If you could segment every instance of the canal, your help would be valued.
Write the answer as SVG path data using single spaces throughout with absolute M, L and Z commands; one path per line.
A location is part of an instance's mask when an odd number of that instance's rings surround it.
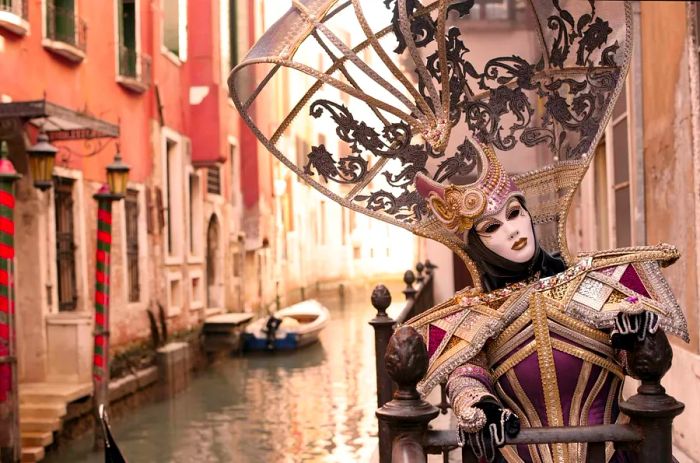
M 336 290 L 317 298 L 331 310 L 331 322 L 321 335 L 321 342 L 296 352 L 267 355 L 232 356 L 218 361 L 192 379 L 188 389 L 171 399 L 145 405 L 112 423 L 113 432 L 129 463 L 160 462 L 237 462 L 369 462 L 375 450 L 377 426 L 374 414 L 376 408 L 373 333 L 367 322 L 375 315 L 369 301 L 371 287 L 348 294 L 342 301 Z M 92 451 L 91 433 L 47 454 L 47 463 L 102 463 L 105 457 Z M 391 291 L 396 296 L 401 292 Z

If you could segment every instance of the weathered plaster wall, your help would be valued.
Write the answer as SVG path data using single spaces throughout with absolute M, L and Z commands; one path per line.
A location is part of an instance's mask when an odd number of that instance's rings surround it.
M 685 4 L 680 2 L 664 3 L 651 2 L 642 4 L 642 47 L 644 86 L 644 128 L 646 211 L 648 224 L 647 243 L 669 242 L 677 246 L 683 255 L 680 260 L 665 271 L 681 304 L 686 309 L 691 333 L 698 333 L 697 292 L 697 271 L 695 259 L 696 245 L 695 214 L 693 198 L 692 140 L 690 91 L 688 75 L 688 59 Z M 697 351 L 698 337 L 694 335 L 689 349 Z M 677 24 L 670 29 L 667 24 Z
M 698 353 L 698 307 L 697 234 L 694 192 L 695 177 L 692 117 L 694 105 L 691 95 L 689 59 L 693 59 L 687 25 L 687 4 L 682 2 L 641 2 L 644 115 L 644 142 L 647 236 L 647 243 L 669 242 L 677 246 L 682 255 L 678 262 L 664 271 L 687 316 L 691 340 L 689 346 L 673 339 L 675 353 L 674 365 L 663 382 L 670 394 L 686 404 L 686 410 L 674 423 L 674 444 L 695 460 L 700 460 L 700 442 L 697 438 L 695 420 L 700 414 L 700 398 L 697 393 L 700 376 L 700 357 Z

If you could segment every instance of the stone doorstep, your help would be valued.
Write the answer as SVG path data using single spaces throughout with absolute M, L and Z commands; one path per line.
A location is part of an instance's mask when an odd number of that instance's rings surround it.
M 20 418 L 60 418 L 66 415 L 67 411 L 66 403 L 62 402 L 47 402 L 29 403 L 25 402 L 20 404 Z
M 37 462 L 41 460 L 45 457 L 45 451 L 44 447 L 23 447 L 21 454 L 21 462 Z
M 20 403 L 62 402 L 67 403 L 83 398 L 92 394 L 92 383 L 73 384 L 44 382 L 42 383 L 20 383 L 19 388 Z
M 39 431 L 21 431 L 21 442 L 22 448 L 43 447 L 50 445 L 53 441 L 53 433 L 47 431 L 43 432 Z
M 51 432 L 60 430 L 62 423 L 61 418 L 36 418 L 28 417 L 20 420 L 20 431 L 43 432 Z

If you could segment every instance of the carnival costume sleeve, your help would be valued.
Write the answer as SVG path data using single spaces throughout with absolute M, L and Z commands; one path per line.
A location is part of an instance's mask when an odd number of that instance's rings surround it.
M 486 360 L 484 354 L 479 354 L 469 362 L 458 367 L 450 373 L 446 384 L 448 396 L 460 430 L 469 433 L 479 432 L 486 423 L 486 417 L 482 408 L 476 406 L 479 402 L 490 401 L 500 404 L 500 400 L 495 395 L 492 377 L 486 366 Z

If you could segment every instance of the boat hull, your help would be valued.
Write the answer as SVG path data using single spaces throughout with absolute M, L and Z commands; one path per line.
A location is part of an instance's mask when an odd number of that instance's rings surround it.
M 271 346 L 266 338 L 260 338 L 245 332 L 243 340 L 243 347 L 245 351 L 258 351 L 281 350 L 292 350 L 309 345 L 319 340 L 317 335 L 315 338 L 303 337 L 293 333 L 287 333 L 284 337 L 275 339 Z

